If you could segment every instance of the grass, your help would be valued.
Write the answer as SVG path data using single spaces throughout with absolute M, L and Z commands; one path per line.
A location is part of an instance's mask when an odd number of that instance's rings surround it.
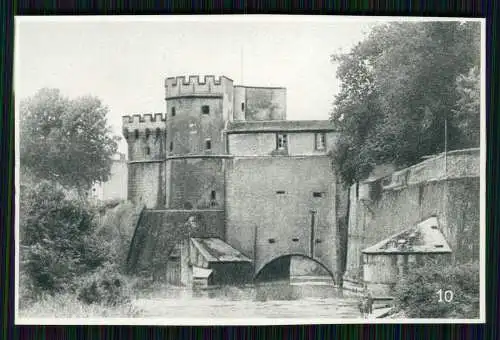
M 19 312 L 19 317 L 26 318 L 81 318 L 104 317 L 127 317 L 125 318 L 141 317 L 141 311 L 137 309 L 131 304 L 124 304 L 116 306 L 108 306 L 97 304 L 88 305 L 81 302 L 72 294 L 63 294 L 52 296 L 45 296 L 29 304 L 24 304 L 20 303 L 20 307 Z

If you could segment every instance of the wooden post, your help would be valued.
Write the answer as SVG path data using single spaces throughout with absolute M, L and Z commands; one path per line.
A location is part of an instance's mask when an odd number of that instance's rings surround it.
M 254 266 L 256 265 L 257 255 L 257 225 L 255 225 L 254 228 L 254 237 L 253 252 Z
M 310 240 L 310 257 L 313 258 L 314 258 L 314 242 L 315 232 L 314 228 L 315 222 L 315 216 L 316 212 L 315 210 L 311 210 L 311 221 Z

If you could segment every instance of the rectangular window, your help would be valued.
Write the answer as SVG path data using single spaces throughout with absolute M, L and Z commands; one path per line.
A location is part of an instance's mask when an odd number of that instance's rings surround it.
M 277 135 L 277 147 L 276 145 L 277 150 L 287 150 L 287 134 L 280 133 L 278 134 Z
M 277 193 L 275 194 L 279 194 L 277 195 L 281 194 L 285 194 L 285 191 L 284 190 L 280 190 L 275 192 Z
M 203 105 L 201 108 L 203 114 L 208 114 L 210 113 L 210 109 L 208 105 Z
M 150 148 L 148 147 L 145 148 L 146 155 L 150 155 Z
M 205 149 L 207 150 L 211 150 L 211 141 L 212 140 L 208 139 L 206 140 L 205 141 Z
M 323 197 L 323 193 L 321 192 L 313 192 L 313 197 L 318 198 L 319 198 Z
M 244 111 L 245 109 L 245 104 L 243 101 L 241 104 L 241 111 Z
M 325 150 L 326 146 L 326 138 L 325 133 L 316 133 L 315 136 L 315 149 L 318 150 Z
M 171 153 L 173 150 L 173 142 L 170 142 L 170 146 L 169 149 Z
M 215 207 L 217 206 L 216 197 L 216 191 L 212 190 L 211 192 L 210 199 L 210 207 Z
M 171 109 L 171 113 L 172 117 L 176 115 L 176 112 L 175 107 L 172 107 Z

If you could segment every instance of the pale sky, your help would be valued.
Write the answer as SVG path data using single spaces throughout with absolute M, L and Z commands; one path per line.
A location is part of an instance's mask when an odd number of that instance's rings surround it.
M 137 17 L 133 19 L 108 20 L 94 18 L 87 20 L 48 18 L 17 18 L 16 32 L 15 87 L 16 99 L 30 96 L 43 87 L 58 88 L 64 96 L 73 97 L 89 94 L 99 97 L 110 110 L 108 120 L 117 135 L 121 130 L 121 116 L 136 113 L 165 112 L 164 89 L 164 77 L 187 75 L 224 75 L 232 79 L 237 84 L 256 86 L 282 86 L 287 88 L 287 120 L 312 119 L 328 119 L 333 98 L 340 88 L 335 75 L 335 67 L 330 60 L 330 55 L 340 50 L 347 51 L 368 32 L 375 19 L 363 18 L 314 17 L 291 17 L 281 20 L 235 16 L 202 20 L 198 17 L 185 18 L 173 17 Z M 123 140 L 120 144 L 120 151 L 125 152 L 126 145 Z

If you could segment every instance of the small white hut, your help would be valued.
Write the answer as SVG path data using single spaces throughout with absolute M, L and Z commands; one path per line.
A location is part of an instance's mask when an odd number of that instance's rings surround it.
M 385 296 L 390 295 L 391 288 L 403 275 L 416 266 L 421 265 L 427 258 L 437 258 L 446 259 L 452 252 L 451 248 L 440 230 L 438 221 L 436 217 L 431 217 L 413 226 L 404 230 L 381 241 L 374 245 L 363 250 L 363 280 L 367 285 L 370 290 L 376 294 Z

